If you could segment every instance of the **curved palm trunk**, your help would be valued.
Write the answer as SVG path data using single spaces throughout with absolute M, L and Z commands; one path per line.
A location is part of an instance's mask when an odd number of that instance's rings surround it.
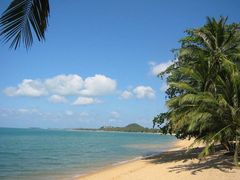
M 236 141 L 234 155 L 234 164 L 237 166 L 239 166 L 238 160 L 238 156 L 239 144 L 238 136 L 236 134 Z

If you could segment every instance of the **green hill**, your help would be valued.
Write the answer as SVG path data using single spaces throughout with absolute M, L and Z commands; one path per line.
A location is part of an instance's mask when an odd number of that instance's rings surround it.
M 123 128 L 127 131 L 132 132 L 141 132 L 145 130 L 145 128 L 136 123 L 131 123 L 133 124 L 130 124 Z
M 130 124 L 124 127 L 118 127 L 104 126 L 100 128 L 100 130 L 107 131 L 114 131 L 129 132 L 145 132 L 154 133 L 159 131 L 157 129 L 153 129 L 145 128 L 140 125 L 136 123 L 131 123 L 133 124 Z

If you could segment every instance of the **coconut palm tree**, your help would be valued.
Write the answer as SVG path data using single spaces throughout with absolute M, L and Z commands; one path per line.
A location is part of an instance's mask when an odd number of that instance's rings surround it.
M 11 4 L 8 7 L 3 13 L 0 19 L 0 26 L 1 30 L 0 32 L 0 36 L 2 36 L 5 43 L 10 42 L 10 47 L 15 49 L 19 47 L 22 42 L 28 49 L 32 44 L 34 38 L 33 36 L 33 32 L 35 33 L 37 40 L 41 41 L 45 39 L 45 32 L 48 25 L 48 19 L 50 10 L 49 9 L 49 0 L 12 0 Z
M 166 130 L 166 126 L 161 126 L 161 124 L 166 124 L 167 128 L 171 133 L 173 130 L 178 138 L 189 138 L 194 137 L 198 141 L 203 141 L 208 144 L 204 150 L 200 155 L 206 155 L 216 141 L 221 142 L 227 149 L 235 151 L 234 160 L 235 164 L 238 165 L 238 141 L 240 121 L 239 120 L 240 115 L 239 110 L 240 94 L 239 89 L 240 85 L 238 81 L 240 80 L 239 72 L 240 68 L 239 64 L 240 60 L 240 28 L 239 24 L 234 24 L 226 25 L 227 18 L 221 17 L 218 22 L 213 18 L 207 18 L 207 23 L 201 28 L 188 30 L 185 38 L 181 39 L 181 47 L 177 52 L 178 61 L 171 66 L 161 75 L 168 74 L 167 81 L 170 87 L 167 91 L 169 99 L 167 103 L 169 110 L 168 112 L 158 116 L 154 119 L 154 123 L 159 123 L 160 127 Z
M 188 37 L 182 40 L 183 47 L 182 45 L 181 51 L 187 53 L 189 60 L 189 56 L 197 57 L 197 62 L 199 58 L 208 62 L 209 70 L 207 78 L 208 80 L 205 86 L 206 90 L 211 85 L 216 75 L 217 75 L 221 68 L 222 61 L 227 58 L 235 62 L 239 63 L 240 59 L 240 28 L 239 24 L 226 25 L 227 19 L 221 16 L 219 22 L 214 18 L 207 17 L 207 23 L 201 28 L 187 31 L 189 35 Z M 184 58 L 186 59 L 184 55 L 183 59 Z
M 199 87 L 193 87 L 190 83 L 184 82 L 173 82 L 169 85 L 175 87 L 182 89 L 184 93 L 176 97 L 170 99 L 167 103 L 169 108 L 168 117 L 171 121 L 173 127 L 181 138 L 185 135 L 196 138 L 196 142 L 202 141 L 207 143 L 206 149 L 199 155 L 206 155 L 209 153 L 209 149 L 213 146 L 215 142 L 220 142 L 230 150 L 234 150 L 234 161 L 237 166 L 238 164 L 238 147 L 240 131 L 240 75 L 239 71 L 233 63 L 229 62 L 225 62 L 224 66 L 225 72 L 224 76 L 218 75 L 216 78 L 217 92 L 203 91 L 199 91 L 201 83 Z M 197 79 L 201 82 L 202 77 L 197 77 L 201 74 L 195 73 L 191 73 L 191 77 Z M 236 142 L 233 148 L 229 148 L 232 142 Z M 184 71 L 191 71 L 188 69 L 184 68 Z

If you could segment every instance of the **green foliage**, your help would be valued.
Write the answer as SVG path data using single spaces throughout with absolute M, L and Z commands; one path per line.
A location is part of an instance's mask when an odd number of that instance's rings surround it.
M 160 74 L 162 76 L 167 75 L 167 82 L 170 86 L 166 92 L 168 96 L 167 105 L 169 109 L 168 112 L 160 114 L 154 118 L 153 123 L 158 125 L 163 132 L 168 133 L 174 132 L 178 138 L 194 138 L 198 141 L 202 141 L 206 143 L 206 147 L 200 156 L 207 155 L 215 142 L 220 142 L 230 150 L 234 150 L 236 155 L 238 152 L 238 139 L 240 128 L 240 68 L 239 64 L 240 60 L 240 24 L 226 24 L 227 18 L 221 17 L 218 21 L 213 18 L 207 18 L 207 22 L 203 27 L 196 29 L 191 29 L 186 31 L 187 36 L 180 40 L 181 46 L 176 52 L 177 61 L 164 72 Z
M 141 132 L 156 133 L 160 131 L 157 129 L 153 129 L 145 128 L 139 125 L 140 124 L 133 123 L 131 124 L 130 124 L 124 127 L 101 127 L 100 130 L 107 131 L 114 131 L 129 132 Z
M 33 29 L 38 40 L 40 41 L 45 39 L 45 31 L 47 27 L 48 23 L 49 9 L 49 4 L 48 0 L 13 0 L 5 11 L 0 19 L 0 27 L 1 29 L 0 34 L 3 38 L 5 43 L 11 41 L 10 48 L 17 48 L 20 46 L 20 42 L 24 44 L 27 49 L 32 45 L 33 40 L 32 29 Z

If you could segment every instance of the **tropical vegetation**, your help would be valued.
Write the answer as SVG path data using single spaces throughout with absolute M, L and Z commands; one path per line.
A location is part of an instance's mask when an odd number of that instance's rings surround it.
M 168 111 L 160 114 L 154 118 L 153 123 L 161 129 L 161 132 L 168 133 L 175 133 L 177 138 L 195 138 L 195 142 L 204 141 L 207 145 L 200 156 L 208 155 L 213 149 L 215 143 L 220 143 L 229 151 L 234 153 L 234 163 L 238 166 L 238 159 L 240 135 L 240 24 L 236 23 L 227 24 L 227 18 L 222 17 L 218 20 L 211 18 L 207 18 L 207 22 L 203 27 L 186 30 L 186 36 L 180 40 L 181 48 L 174 50 L 177 59 L 168 69 L 158 75 L 162 77 L 165 76 L 169 87 L 166 92 L 168 99 L 167 101 Z M 30 48 L 35 37 L 40 41 L 44 40 L 50 11 L 48 0 L 13 0 L 0 18 L 0 35 L 5 43 L 10 43 L 10 47 L 15 49 L 19 47 L 22 42 L 26 48 Z M 32 33 L 34 32 L 36 37 Z
M 49 0 L 13 0 L 8 7 L 3 13 L 0 19 L 0 27 L 1 29 L 0 34 L 3 38 L 3 43 L 10 43 L 10 48 L 17 49 L 22 42 L 27 49 L 32 45 L 34 39 L 33 32 L 34 32 L 39 42 L 45 39 L 45 32 L 48 25 L 48 19 L 50 11 L 49 6 Z
M 186 138 L 195 138 L 195 142 L 205 142 L 206 146 L 199 156 L 201 157 L 213 152 L 215 143 L 221 143 L 226 149 L 234 154 L 234 164 L 239 165 L 238 160 L 240 133 L 240 24 L 235 23 L 227 24 L 227 18 L 222 17 L 218 20 L 208 17 L 206 23 L 203 27 L 186 30 L 186 36 L 179 41 L 181 45 L 179 49 L 174 50 L 177 59 L 163 72 L 158 75 L 166 78 L 169 87 L 166 92 L 168 98 L 166 103 L 168 107 L 168 111 L 160 114 L 154 118 L 153 122 L 165 133 L 175 133 L 177 138 L 185 139 Z
M 110 127 L 106 126 L 108 127 L 104 126 L 99 129 L 99 130 L 108 131 L 113 131 L 128 132 L 137 132 L 152 133 L 159 133 L 160 130 L 158 129 L 146 128 L 136 123 L 131 123 L 133 124 L 128 124 L 127 126 L 123 127 Z
M 107 126 L 103 126 L 99 128 L 95 129 L 91 128 L 75 128 L 72 130 L 82 130 L 99 131 L 110 131 L 127 132 L 135 132 L 152 133 L 161 133 L 160 129 L 146 128 L 136 123 L 131 123 L 124 127 L 119 127 Z

